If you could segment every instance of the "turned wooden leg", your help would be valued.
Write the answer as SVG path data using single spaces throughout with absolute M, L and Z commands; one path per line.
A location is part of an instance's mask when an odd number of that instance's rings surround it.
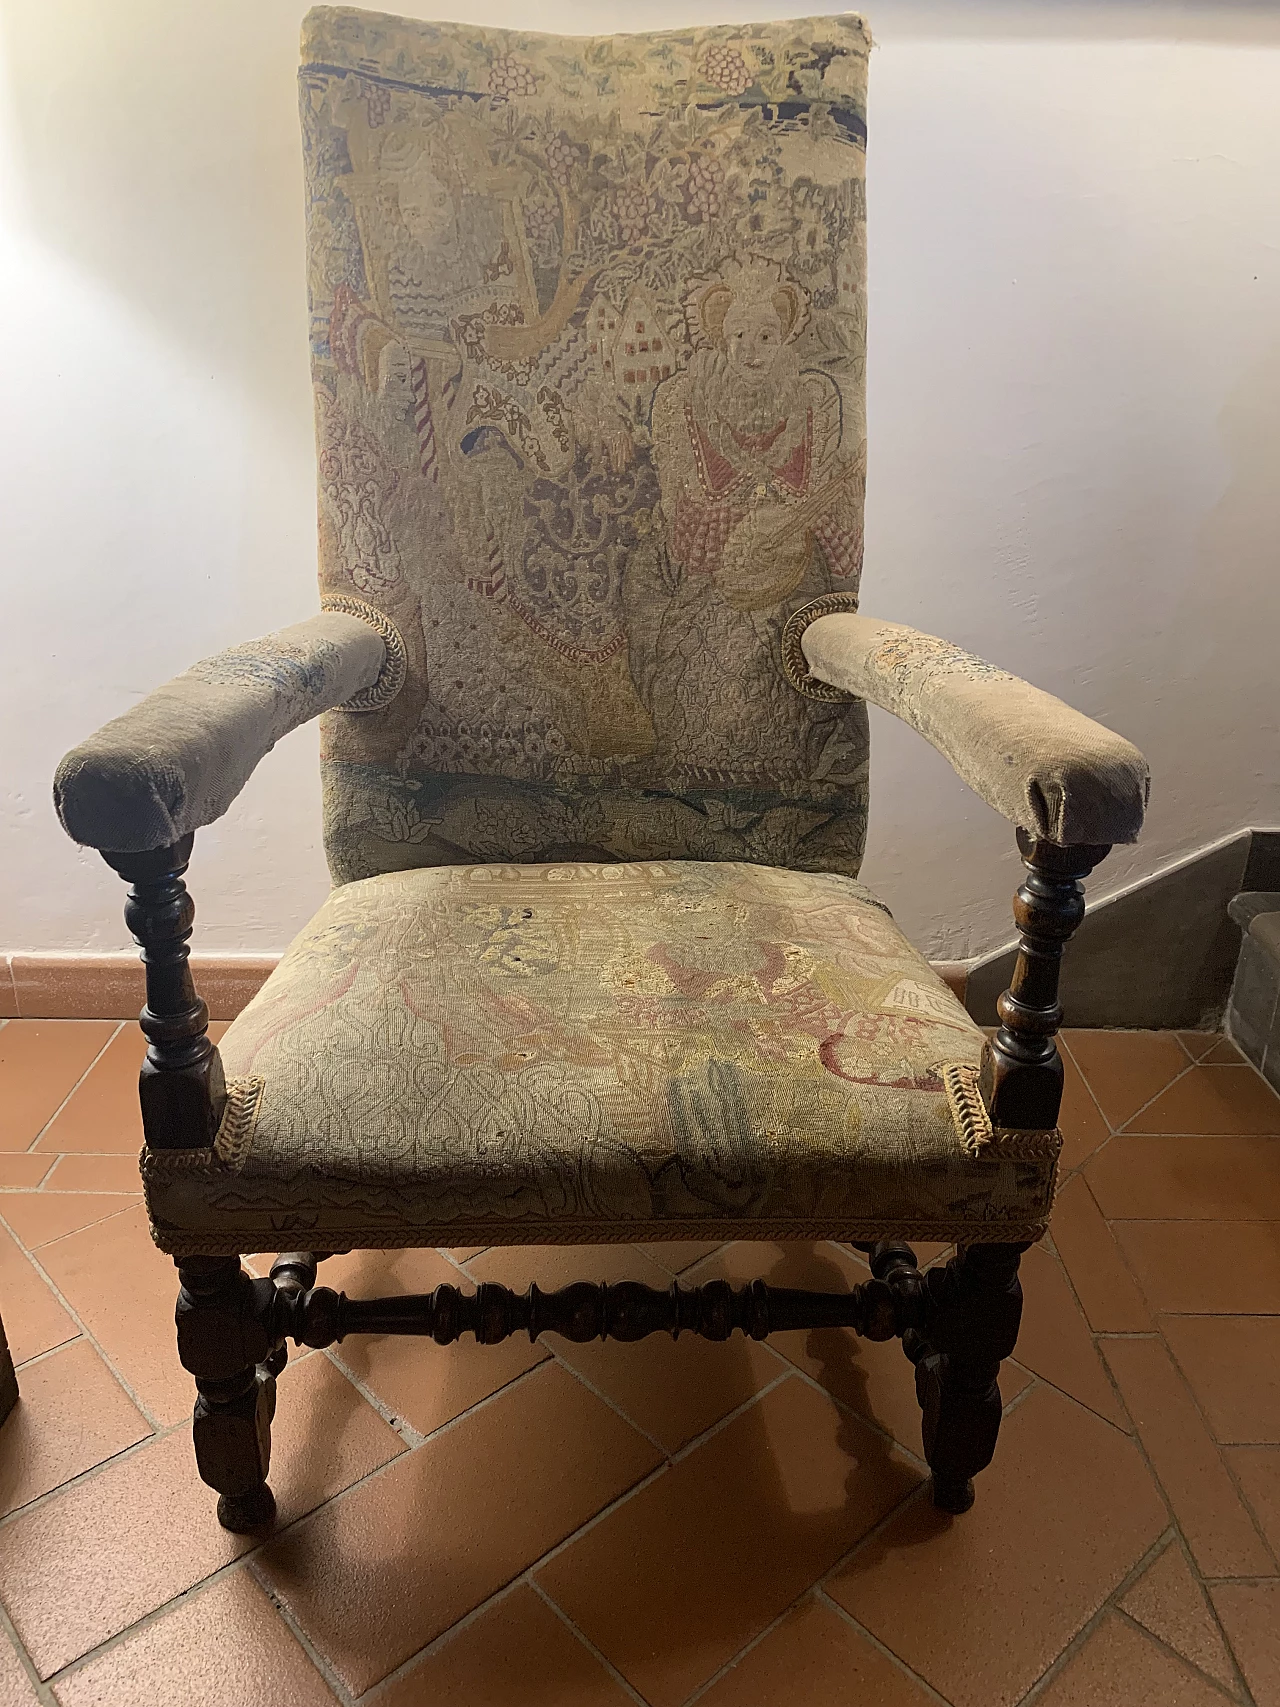
M 933 1499 L 938 1508 L 956 1514 L 967 1511 L 974 1502 L 973 1477 L 992 1461 L 1000 1426 L 1002 1405 L 997 1379 L 1001 1361 L 1015 1349 L 1023 1300 L 1017 1271 L 1025 1244 L 966 1247 L 942 1269 L 929 1270 L 923 1278 L 925 1301 L 923 1329 L 903 1335 L 904 1349 L 915 1365 L 917 1395 L 922 1409 L 924 1452 L 933 1474 Z
M 179 1354 L 184 1367 L 195 1377 L 198 1394 L 193 1417 L 193 1440 L 201 1480 L 219 1492 L 218 1519 L 224 1528 L 243 1533 L 266 1527 L 275 1515 L 274 1499 L 266 1482 L 270 1459 L 270 1427 L 275 1408 L 275 1377 L 267 1361 L 275 1350 L 268 1326 L 275 1282 L 252 1280 L 235 1257 L 190 1257 L 177 1259 L 181 1285 L 176 1314 Z

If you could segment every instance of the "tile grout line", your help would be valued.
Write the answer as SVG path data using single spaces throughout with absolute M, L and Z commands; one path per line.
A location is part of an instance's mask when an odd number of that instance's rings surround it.
M 417 1430 L 406 1419 L 399 1415 L 341 1360 L 332 1347 L 319 1348 L 318 1355 L 323 1356 L 340 1375 L 347 1380 L 411 1451 L 422 1444 L 428 1437 Z M 290 1352 L 289 1361 L 296 1361 L 293 1356 Z
M 47 1683 L 49 1688 L 85 1668 L 142 1631 L 160 1622 L 184 1605 L 197 1599 L 217 1584 L 237 1571 L 248 1570 L 249 1560 L 256 1548 L 239 1554 L 169 1599 L 51 1673 Z M 274 1598 L 254 1573 L 250 1573 L 253 1581 L 264 1592 L 276 1613 L 282 1612 Z M 344 1707 L 354 1702 L 354 1698 L 343 1687 L 334 1692 Z M 317 1666 L 327 1686 L 333 1688 L 326 1668 Z M 304 1640 L 299 1643 L 314 1662 L 309 1643 Z M 297 1635 L 290 1619 L 281 1617 L 291 1633 Z
M 0 1196 L 0 1220 L 11 1235 L 29 1255 L 74 1236 L 93 1227 L 101 1226 L 104 1222 L 127 1212 L 141 1201 L 141 1193 L 138 1196 L 79 1226 L 67 1230 L 34 1246 L 26 1246 L 17 1231 L 3 1216 L 3 1196 Z M 12 1193 L 12 1195 L 34 1196 L 38 1193 Z M 60 1194 L 49 1193 L 49 1197 Z
M 1219 1624 L 1209 1596 L 1205 1595 L 1211 1618 L 1215 1626 L 1223 1637 L 1223 1647 L 1235 1677 L 1237 1695 L 1231 1696 L 1221 1682 L 1203 1669 L 1196 1661 L 1176 1648 L 1162 1636 L 1149 1628 L 1117 1602 L 1110 1607 L 1111 1613 L 1132 1626 L 1150 1641 L 1230 1699 L 1242 1699 L 1250 1707 L 1254 1707 L 1253 1697 L 1236 1661 L 1234 1653 Z M 1170 1543 L 1170 1547 L 1178 1547 L 1176 1536 Z
M 245 1567 L 253 1582 L 257 1585 L 316 1670 L 340 1707 L 353 1707 L 359 1698 L 349 1688 L 328 1657 L 311 1638 L 272 1586 L 264 1581 L 259 1573 L 251 1569 L 246 1557 Z
M 650 1484 L 669 1471 L 673 1465 L 683 1459 L 757 1403 L 767 1394 L 786 1381 L 797 1376 L 807 1385 L 817 1390 L 837 1407 L 874 1432 L 883 1432 L 859 1413 L 844 1404 L 785 1359 L 784 1354 L 778 1353 L 779 1359 L 786 1364 L 777 1377 L 765 1387 L 752 1394 L 738 1406 L 680 1447 L 675 1453 L 668 1455 L 658 1442 L 653 1442 L 658 1450 L 663 1453 L 663 1460 L 652 1470 L 586 1520 L 567 1536 L 525 1567 L 520 1577 L 505 1585 L 453 1624 L 449 1626 L 407 1659 L 402 1665 L 373 1687 L 380 1690 L 389 1680 L 398 1676 L 424 1655 L 429 1653 L 475 1618 L 489 1606 L 509 1593 L 515 1584 L 526 1580 L 542 1598 L 549 1599 L 542 1587 L 534 1581 L 534 1574 L 603 1521 L 622 1505 L 641 1492 Z M 376 1467 L 368 1476 L 353 1484 L 351 1488 L 339 1491 L 326 1504 L 345 1497 L 355 1487 L 388 1469 L 398 1459 L 392 1459 L 385 1465 Z M 564 1370 L 595 1394 L 595 1389 L 573 1367 L 569 1366 Z M 646 1438 L 651 1438 L 635 1424 L 632 1418 L 616 1406 L 611 1405 L 626 1422 Z M 902 1451 L 909 1457 L 914 1456 L 892 1436 L 884 1435 L 885 1440 L 897 1450 Z M 533 1369 L 522 1373 L 516 1380 L 522 1380 L 534 1374 L 543 1365 L 539 1364 Z M 883 1521 L 888 1521 L 904 1504 L 905 1500 L 887 1514 Z M 906 1499 L 911 1499 L 926 1482 L 922 1482 L 908 1493 Z M 554 1608 L 576 1632 L 576 1629 L 559 1608 Z M 480 1401 L 471 1410 L 478 1409 L 496 1394 Z M 586 1637 L 581 1637 L 585 1645 L 595 1652 L 594 1647 Z M 309 1513 L 296 1521 L 302 1522 L 313 1514 Z M 1016 1404 L 1024 1395 L 1020 1395 L 1011 1403 Z M 1033 1377 L 1028 1389 L 1037 1384 Z M 445 1424 L 436 1434 L 452 1424 Z M 556 1362 L 560 1361 L 553 1352 L 552 1357 Z M 604 1661 L 613 1670 L 609 1661 Z M 707 1253 L 709 1257 L 717 1253 Z M 434 1435 L 423 1438 L 431 1439 Z
M 445 1629 L 439 1632 L 393 1668 L 357 1698 L 361 1707 L 376 1707 L 376 1703 L 388 1689 L 408 1675 L 423 1660 L 434 1656 L 450 1639 L 475 1623 L 487 1612 L 513 1596 L 520 1587 L 526 1583 L 529 1568 L 525 1568 L 521 1573 L 501 1585 Z
M 1206 1593 L 1206 1599 L 1213 1603 L 1207 1593 L 1207 1581 L 1212 1580 L 1234 1581 L 1238 1578 L 1207 1579 L 1199 1564 L 1171 1498 L 1166 1489 L 1163 1480 L 1157 1473 L 1141 1433 L 1135 1423 L 1134 1443 L 1156 1490 L 1166 1507 L 1172 1529 L 1192 1570 L 1193 1577 Z M 1172 1352 L 1158 1331 L 1155 1335 L 1131 1336 L 1111 1336 L 1130 1338 L 1153 1338 L 1159 1341 L 1172 1361 Z M 1259 1522 L 1247 1501 L 1242 1501 L 1256 1531 Z M 1209 1438 L 1217 1453 L 1219 1459 L 1229 1471 L 1220 1448 L 1210 1432 Z M 1263 1545 L 1268 1555 L 1274 1557 L 1264 1538 Z M 1181 1371 L 1175 1362 L 1175 1375 L 1182 1380 Z M 1228 1641 L 1228 1648 L 1231 1652 L 1231 1645 Z
M 185 1418 L 179 1422 L 160 1429 L 140 1440 L 133 1442 L 100 1462 L 67 1478 L 59 1484 L 0 1517 L 0 1531 L 43 1506 L 50 1503 L 66 1490 L 78 1487 L 97 1477 L 110 1467 L 189 1426 L 189 1419 Z
M 1173 1527 L 1167 1526 L 1075 1633 L 1061 1651 L 1032 1683 L 1017 1703 L 1017 1707 L 1031 1707 L 1066 1668 L 1073 1658 L 1078 1654 L 1113 1607 L 1139 1581 L 1146 1571 L 1164 1552 L 1170 1543 Z
M 665 1444 L 641 1425 L 624 1410 L 622 1406 L 558 1353 L 553 1346 L 544 1346 L 550 1359 L 567 1374 L 578 1380 L 582 1385 L 652 1446 L 665 1459 L 669 1460 L 670 1455 Z M 538 1345 L 544 1343 L 539 1335 Z
M 59 1707 L 50 1684 L 41 1679 L 39 1673 L 6 1608 L 0 1602 L 0 1629 L 8 1638 L 14 1650 L 20 1666 L 25 1672 L 42 1707 Z
M 125 1379 L 96 1337 L 88 1328 L 32 1251 L 28 1251 L 0 1213 L 0 1222 L 14 1239 L 18 1248 L 59 1302 L 79 1331 L 93 1346 L 119 1384 L 155 1432 L 160 1432 L 164 1427 Z
M 1129 1429 L 1125 1432 L 1130 1439 L 1136 1437 L 1137 1427 L 1108 1361 L 1097 1342 L 1100 1336 L 1094 1330 L 1065 1262 L 1055 1244 L 1051 1243 L 1049 1252 L 1065 1281 L 1091 1341 L 1097 1361 L 1119 1407 L 1121 1414 L 1129 1421 Z M 1160 1337 L 1157 1330 L 1152 1335 L 1133 1333 L 1117 1337 Z
M 38 1131 L 25 1151 L 15 1153 L 28 1154 L 34 1152 L 43 1137 L 64 1110 L 71 1099 L 103 1057 L 111 1044 L 129 1022 L 125 1021 L 116 1021 L 114 1029 L 104 1043 L 101 1049 L 93 1058 L 50 1117 Z
M 912 1669 L 903 1659 L 829 1594 L 824 1587 L 818 1587 L 815 1591 L 816 1598 L 856 1631 L 914 1683 L 932 1700 L 944 1707 L 952 1707 L 952 1703 L 921 1675 Z
M 604 1668 L 629 1698 L 640 1707 L 652 1707 L 624 1675 L 607 1657 L 580 1629 L 569 1616 L 530 1575 L 527 1583 L 530 1588 L 581 1644 Z
M 1280 1561 L 1241 1486 L 1233 1468 L 1216 1436 L 1191 1382 L 1183 1368 L 1174 1348 L 1161 1331 L 1160 1339 L 1177 1377 L 1186 1392 L 1243 1509 L 1249 1518 L 1264 1552 L 1280 1570 Z M 1156 1313 L 1157 1324 L 1160 1316 Z

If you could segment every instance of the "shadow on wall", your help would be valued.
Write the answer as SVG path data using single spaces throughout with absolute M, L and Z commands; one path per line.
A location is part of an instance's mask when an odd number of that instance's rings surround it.
M 221 381 L 237 387 L 311 446 L 303 249 L 303 190 L 294 92 L 301 1 L 223 0 L 176 6 L 169 0 L 115 0 L 107 6 L 81 0 L 0 0 L 0 52 L 9 120 L 14 222 L 141 311 Z
M 126 298 L 261 404 L 285 416 L 292 432 L 311 434 L 306 365 L 303 187 L 294 93 L 299 28 L 307 0 L 213 0 L 177 7 L 169 0 L 115 0 L 108 7 L 83 0 L 0 0 L 0 50 L 13 122 L 21 217 L 33 234 Z M 1105 0 L 866 0 L 865 8 L 882 41 L 900 37 L 1174 38 L 1280 42 L 1280 0 L 1175 0 L 1152 4 Z M 662 0 L 641 6 L 546 0 L 532 14 L 512 0 L 469 8 L 478 21 L 587 33 L 738 16 L 741 0 Z M 777 12 L 811 12 L 812 5 L 776 0 Z M 438 8 L 406 0 L 405 13 L 430 16 Z

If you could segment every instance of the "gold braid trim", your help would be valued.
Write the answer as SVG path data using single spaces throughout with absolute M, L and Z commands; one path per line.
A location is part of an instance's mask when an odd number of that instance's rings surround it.
M 330 1226 L 312 1211 L 301 1210 L 273 1217 L 264 1214 L 261 1227 L 229 1226 L 221 1232 L 152 1225 L 150 1234 L 157 1247 L 171 1255 L 237 1255 L 276 1250 L 283 1241 L 339 1254 L 351 1251 L 532 1245 L 539 1246 L 652 1243 L 672 1241 L 869 1242 L 888 1239 L 965 1245 L 1037 1242 L 1048 1226 L 1051 1181 L 1045 1178 L 1045 1211 L 1034 1220 L 900 1221 L 886 1218 L 852 1221 L 751 1220 L 581 1223 L 427 1223 L 412 1227 L 369 1224 L 355 1227 Z
M 784 626 L 781 641 L 783 671 L 790 684 L 803 696 L 819 701 L 850 702 L 860 697 L 812 675 L 801 645 L 802 635 L 811 623 L 826 615 L 857 611 L 857 597 L 851 593 L 830 593 L 804 604 L 791 614 Z
M 970 1063 L 945 1063 L 938 1069 L 948 1097 L 958 1137 L 965 1152 L 976 1157 L 986 1154 L 999 1158 L 1056 1160 L 1063 1140 L 1058 1129 L 1026 1129 L 994 1128 L 978 1086 L 979 1069 Z
M 353 616 L 375 629 L 383 640 L 386 654 L 381 671 L 373 684 L 360 690 L 337 709 L 348 712 L 367 712 L 381 709 L 397 696 L 403 686 L 408 670 L 407 648 L 398 628 L 380 611 L 361 600 L 345 595 L 332 595 L 321 598 L 321 610 Z
M 226 1105 L 211 1148 L 151 1149 L 144 1146 L 140 1158 L 140 1168 L 144 1182 L 154 1181 L 158 1183 L 182 1177 L 219 1175 L 227 1170 L 239 1171 L 251 1150 L 265 1081 L 258 1077 L 228 1080 Z

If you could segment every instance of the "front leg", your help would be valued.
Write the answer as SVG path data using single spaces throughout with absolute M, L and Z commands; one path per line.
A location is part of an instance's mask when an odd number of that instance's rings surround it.
M 180 1361 L 195 1378 L 198 1393 L 193 1420 L 193 1438 L 200 1479 L 219 1492 L 218 1517 L 224 1528 L 243 1534 L 269 1525 L 275 1513 L 274 1499 L 266 1480 L 270 1461 L 270 1430 L 276 1400 L 274 1372 L 266 1364 L 275 1346 L 269 1326 L 275 1281 L 256 1281 L 243 1271 L 237 1257 L 191 1257 L 177 1259 L 181 1284 L 176 1314 Z
M 942 1510 L 957 1514 L 968 1510 L 974 1502 L 973 1476 L 992 1462 L 1001 1420 L 1002 1402 L 998 1384 L 999 1365 L 1016 1347 L 1023 1300 L 1017 1269 L 1026 1244 L 966 1246 L 942 1268 L 930 1270 L 923 1276 L 925 1296 L 921 1330 L 904 1334 L 902 1345 L 916 1367 L 916 1392 L 922 1409 L 924 1452 L 933 1475 L 933 1502 Z

